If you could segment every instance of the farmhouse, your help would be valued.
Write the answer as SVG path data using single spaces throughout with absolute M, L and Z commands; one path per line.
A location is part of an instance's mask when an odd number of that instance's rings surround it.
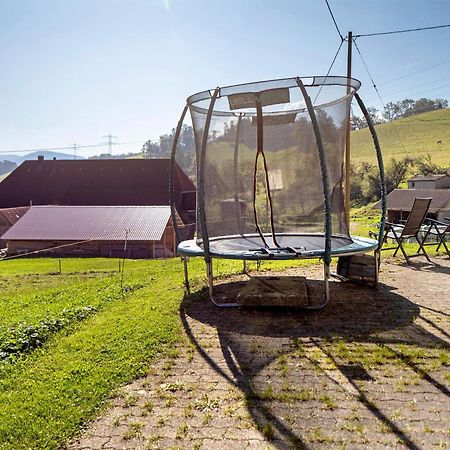
M 41 156 L 37 160 L 25 161 L 0 183 L 0 208 L 6 208 L 35 205 L 49 205 L 120 206 L 124 205 L 145 206 L 169 206 L 169 179 L 170 159 L 70 160 L 44 160 Z M 180 167 L 176 164 L 174 182 L 175 204 L 178 213 L 185 224 L 195 222 L 195 186 Z
M 444 221 L 445 217 L 450 216 L 450 189 L 395 189 L 388 194 L 387 199 L 388 221 L 396 223 L 407 218 L 411 210 L 415 198 L 432 198 L 428 216 L 437 220 Z M 374 206 L 380 208 L 380 202 L 376 202 Z
M 46 254 L 54 256 L 87 256 L 110 257 L 149 258 L 170 257 L 175 255 L 176 240 L 169 206 L 32 206 L 1 238 L 7 242 L 8 255 L 21 254 L 51 248 Z M 185 227 L 180 219 L 177 223 L 180 228 Z
M 439 174 L 435 175 L 429 175 L 425 176 L 419 175 L 412 178 L 408 180 L 408 189 L 450 189 L 450 175 L 446 174 Z

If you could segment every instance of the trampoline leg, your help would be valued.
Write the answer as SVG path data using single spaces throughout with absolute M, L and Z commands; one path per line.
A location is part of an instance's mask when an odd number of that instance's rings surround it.
M 208 285 L 209 297 L 212 302 L 213 300 L 213 269 L 212 260 L 206 263 L 206 268 L 208 281 Z
M 324 267 L 324 272 L 325 292 L 325 303 L 321 306 L 323 307 L 328 303 L 329 299 L 329 286 L 330 270 L 330 266 L 329 264 L 325 264 Z
M 185 288 L 187 293 L 190 294 L 190 288 L 188 272 L 188 257 L 182 257 L 183 264 L 184 266 L 185 284 Z
M 245 259 L 243 261 L 243 272 L 241 273 L 245 273 L 243 274 L 247 273 L 247 263 Z
M 379 278 L 379 274 L 381 262 L 380 252 L 378 249 L 374 251 L 375 265 L 375 277 L 373 286 L 375 289 L 378 285 Z
M 329 300 L 329 294 L 330 296 L 329 287 L 329 280 L 331 273 L 329 264 L 324 264 L 324 283 L 325 287 L 324 291 L 324 301 L 322 304 L 315 306 L 317 305 L 312 305 L 304 308 L 304 309 L 313 310 L 320 310 L 326 306 Z
M 214 288 L 213 279 L 213 269 L 212 260 L 208 262 L 206 262 L 206 269 L 208 281 L 208 285 L 209 297 L 210 301 L 216 306 L 226 308 L 230 308 L 236 307 L 240 306 L 236 303 L 220 303 L 215 301 L 213 295 L 213 286 Z

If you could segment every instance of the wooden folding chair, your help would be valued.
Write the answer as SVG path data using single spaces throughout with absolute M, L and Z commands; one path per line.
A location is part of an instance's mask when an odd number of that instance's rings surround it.
M 381 251 L 395 249 L 394 255 L 395 257 L 400 249 L 406 261 L 410 265 L 410 258 L 424 255 L 429 262 L 431 260 L 426 252 L 423 244 L 424 240 L 419 237 L 419 234 L 426 217 L 432 198 L 415 198 L 411 211 L 405 223 L 403 224 L 395 224 L 388 222 L 385 223 L 385 231 L 382 244 L 386 243 L 388 238 L 396 241 L 397 245 L 396 247 L 384 247 L 380 248 Z M 419 246 L 418 252 L 408 256 L 403 246 L 404 240 L 414 238 L 417 242 Z M 428 226 L 427 231 L 429 230 L 430 226 Z
M 426 234 L 424 240 L 430 235 L 436 238 L 437 242 L 433 242 L 424 244 L 425 245 L 434 245 L 438 244 L 436 250 L 437 252 L 442 245 L 450 258 L 450 251 L 447 245 L 446 236 L 450 236 L 450 222 L 443 222 L 432 219 L 427 218 L 426 222 L 429 226 Z

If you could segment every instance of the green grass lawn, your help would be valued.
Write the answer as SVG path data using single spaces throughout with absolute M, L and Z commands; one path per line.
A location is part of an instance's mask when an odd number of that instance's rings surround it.
M 79 431 L 87 421 L 104 408 L 114 389 L 145 373 L 152 359 L 171 350 L 181 335 L 178 310 L 184 294 L 182 265 L 178 259 L 155 261 L 126 261 L 122 293 L 117 259 L 62 259 L 62 274 L 55 274 L 55 268 L 59 267 L 57 258 L 12 260 L 0 262 L 0 448 L 59 448 Z M 190 264 L 190 273 L 194 286 L 204 282 L 204 265 L 202 259 L 193 259 Z M 240 272 L 241 262 L 221 260 L 215 264 L 215 270 L 221 275 Z M 275 269 L 301 264 L 309 264 L 309 261 L 264 263 L 264 268 Z
M 0 448 L 10 449 L 29 448 L 60 448 L 105 407 L 116 388 L 145 373 L 154 358 L 172 351 L 174 344 L 182 337 L 178 310 L 184 294 L 182 265 L 179 259 L 163 260 L 126 260 L 122 284 L 118 259 L 61 258 L 61 273 L 59 260 L 55 258 L 0 260 Z M 367 236 L 369 230 L 379 219 L 379 212 L 368 207 L 352 210 L 352 234 Z M 190 275 L 194 290 L 206 283 L 203 259 L 197 258 L 190 261 Z M 215 274 L 221 276 L 241 272 L 241 261 L 214 260 Z M 310 260 L 280 262 L 263 262 L 262 271 L 315 263 Z M 250 263 L 250 269 L 255 268 L 256 263 Z M 406 246 L 412 252 L 413 244 Z

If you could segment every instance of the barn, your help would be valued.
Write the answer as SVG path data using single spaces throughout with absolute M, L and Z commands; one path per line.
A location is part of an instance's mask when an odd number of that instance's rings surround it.
M 396 223 L 402 220 L 406 220 L 411 210 L 415 198 L 432 198 L 429 210 L 428 217 L 441 221 L 445 221 L 446 217 L 450 216 L 450 189 L 395 189 L 388 194 L 387 199 L 387 209 L 388 221 Z M 381 202 L 374 203 L 374 208 L 380 208 Z
M 36 160 L 25 161 L 0 183 L 0 208 L 8 208 L 33 205 L 108 206 L 169 206 L 169 181 L 170 159 L 118 159 L 96 160 L 46 160 L 41 156 Z M 176 210 L 185 224 L 195 223 L 196 187 L 180 167 L 176 164 L 174 178 L 174 189 Z
M 161 258 L 174 256 L 176 251 L 175 234 L 169 206 L 152 205 L 154 206 L 33 206 L 10 228 L 1 237 L 7 244 L 7 255 L 26 254 L 39 251 L 39 255 L 67 256 L 114 257 L 141 258 Z M 179 218 L 178 225 L 182 230 L 184 226 Z
M 418 175 L 408 180 L 408 189 L 450 189 L 450 174 L 433 174 L 431 175 Z

